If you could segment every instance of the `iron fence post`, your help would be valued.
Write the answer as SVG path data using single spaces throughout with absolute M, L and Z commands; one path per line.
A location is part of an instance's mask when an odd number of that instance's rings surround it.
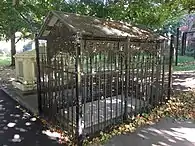
M 177 28 L 176 41 L 176 45 L 175 50 L 176 50 L 175 54 L 176 52 L 175 57 L 175 66 L 179 65 L 178 64 L 178 57 L 179 43 L 179 28 Z
M 39 49 L 39 41 L 36 33 L 35 38 L 35 44 L 36 56 L 37 70 L 37 89 L 38 103 L 38 110 L 40 115 L 42 112 L 42 106 L 41 91 L 41 83 L 40 68 L 40 64 Z
M 181 55 L 184 56 L 185 54 L 186 48 L 186 44 L 187 32 L 184 32 L 182 36 L 182 51 Z
M 183 32 L 182 37 L 182 44 L 181 51 L 181 55 L 184 56 L 184 42 L 185 38 L 184 40 L 185 37 Z
M 127 39 L 125 49 L 125 99 L 124 103 L 125 101 L 124 108 L 124 114 L 123 119 L 126 120 L 127 120 L 128 117 L 127 108 L 128 92 L 128 81 L 129 83 L 128 79 L 129 81 L 128 77 L 129 77 L 128 67 L 129 61 L 128 63 L 129 54 L 128 50 L 129 52 L 129 37 L 127 37 Z
M 76 74 L 76 136 L 77 144 L 78 146 L 82 146 L 83 142 L 83 130 L 82 113 L 82 100 L 80 96 L 81 94 L 80 95 L 81 81 L 81 35 L 78 33 L 77 32 L 76 39 L 76 62 L 75 66 Z
M 173 48 L 174 41 L 174 37 L 175 36 L 171 35 L 170 45 L 169 60 L 169 69 L 168 84 L 168 101 L 170 99 L 172 87 L 172 66 L 173 60 L 174 46 Z

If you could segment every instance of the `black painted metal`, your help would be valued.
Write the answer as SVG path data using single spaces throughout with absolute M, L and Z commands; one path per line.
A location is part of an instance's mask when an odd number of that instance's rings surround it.
M 39 88 L 42 102 L 40 103 L 43 115 L 49 120 L 58 125 L 64 130 L 68 131 L 70 136 L 76 140 L 78 145 L 82 145 L 83 139 L 87 136 L 91 137 L 96 133 L 107 128 L 108 127 L 126 121 L 127 118 L 158 105 L 159 103 L 164 101 L 170 83 L 168 79 L 170 63 L 166 61 L 166 46 L 163 41 L 151 41 L 144 40 L 140 41 L 127 38 L 118 39 L 104 38 L 106 37 L 96 38 L 83 37 L 78 34 L 74 41 L 56 40 L 56 38 L 49 38 L 47 45 L 47 52 L 43 53 L 37 51 L 39 57 L 37 61 L 40 66 L 39 72 L 40 74 L 39 78 L 40 86 Z M 63 41 L 64 44 L 60 45 L 58 44 Z
M 179 47 L 179 28 L 177 28 L 176 41 L 176 43 L 175 52 L 176 50 L 175 55 L 175 66 L 179 65 L 178 64 L 178 57 L 179 53 L 178 55 Z
M 175 36 L 171 35 L 170 45 L 170 49 L 169 62 L 169 73 L 168 88 L 168 101 L 170 99 L 172 88 L 172 65 L 173 61 L 174 49 L 173 45 L 174 43 L 174 37 Z
M 185 54 L 185 49 L 186 45 L 185 47 L 186 43 L 186 34 L 185 31 L 182 35 L 182 41 L 181 54 L 183 57 Z
M 41 88 L 40 84 L 41 86 L 40 73 L 40 65 L 39 50 L 39 41 L 37 37 L 37 35 L 35 35 L 35 43 L 36 55 L 37 69 L 37 90 L 38 104 L 38 110 L 41 115 L 42 113 L 42 105 L 41 92 Z
M 76 80 L 76 132 L 77 144 L 80 146 L 82 145 L 83 137 L 82 138 L 83 134 L 82 119 L 82 104 L 81 87 L 81 48 L 80 43 L 81 39 L 79 34 L 77 34 L 76 39 L 76 59 L 75 64 Z

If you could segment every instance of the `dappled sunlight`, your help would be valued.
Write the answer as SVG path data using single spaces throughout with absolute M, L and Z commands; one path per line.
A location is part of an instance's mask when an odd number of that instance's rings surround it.
M 195 144 L 195 139 L 194 135 L 195 131 L 195 123 L 194 123 L 190 120 L 181 121 L 172 119 L 173 118 L 164 118 L 157 123 L 153 125 L 143 127 L 130 134 L 122 135 L 113 138 L 104 146 L 117 146 L 122 145 L 126 146 L 130 144 L 133 146 L 194 146 Z
M 161 145 L 164 146 L 168 146 L 166 143 L 160 141 L 160 142 L 157 143 Z M 172 145 L 168 145 L 170 146 Z
M 8 130 L 8 127 L 3 127 L 3 130 Z
M 34 117 L 35 118 L 31 118 L 30 121 L 34 121 L 32 122 L 36 121 L 36 118 Z
M 22 119 L 29 119 L 31 116 L 29 113 L 25 112 L 23 115 Z
M 195 135 L 194 137 L 195 131 L 195 125 L 194 128 L 187 128 L 183 127 L 179 128 L 170 128 L 173 130 L 179 133 L 178 135 L 181 137 L 182 137 L 188 140 L 189 141 L 194 142 L 195 144 Z
M 21 142 L 22 141 L 19 134 L 14 134 L 12 141 L 13 142 Z
M 61 134 L 56 132 L 52 132 L 49 130 L 43 130 L 42 133 L 46 135 L 52 139 L 59 139 L 63 136 Z
M 27 130 L 23 128 L 17 128 L 16 126 L 15 130 L 17 130 L 21 132 L 27 132 Z
M 26 122 L 25 124 L 26 126 L 30 126 L 32 124 L 30 122 Z
M 9 81 L 11 82 L 15 80 L 15 78 L 10 78 Z
M 45 126 L 37 117 L 33 116 L 14 101 L 9 98 L 5 93 L 1 91 L 0 94 L 0 138 L 4 138 L 0 141 L 0 145 L 5 146 L 14 145 L 18 144 L 21 145 L 25 145 L 29 143 L 31 145 L 47 145 L 47 146 L 51 144 L 58 145 L 59 141 L 59 133 L 58 135 L 54 133 L 48 133 L 47 129 L 46 132 L 44 133 L 41 132 L 45 130 Z M 52 139 L 51 137 L 56 137 Z
M 142 137 L 144 139 L 150 139 L 148 137 L 143 134 L 138 133 L 138 136 Z
M 193 89 L 194 87 L 195 89 L 195 75 L 194 77 L 195 72 L 193 71 L 182 71 L 178 72 L 174 72 L 172 76 L 173 78 L 173 89 L 176 91 L 188 91 Z
M 15 117 L 19 118 L 21 116 L 18 114 L 10 114 L 11 117 Z
M 150 140 L 152 143 L 152 145 L 165 146 L 178 146 L 176 145 L 186 146 L 186 145 L 191 143 L 191 144 L 195 143 L 195 139 L 193 133 L 195 133 L 195 126 L 192 122 L 186 121 L 176 121 L 174 122 L 170 119 L 166 120 L 163 120 L 159 123 L 151 127 L 145 128 L 139 132 L 138 132 L 137 136 L 144 139 L 145 140 Z M 161 125 L 160 127 L 158 126 Z M 192 128 L 193 126 L 194 128 Z M 155 136 L 154 134 L 155 132 Z M 143 136 L 144 134 L 144 138 Z
M 172 143 L 176 143 L 176 140 L 175 140 L 168 138 L 168 141 Z
M 15 123 L 9 123 L 8 122 L 7 127 L 12 128 L 17 124 Z

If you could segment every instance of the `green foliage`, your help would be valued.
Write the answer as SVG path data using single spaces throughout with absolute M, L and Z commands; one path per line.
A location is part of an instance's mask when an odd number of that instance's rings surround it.
M 18 5 L 14 8 L 12 5 L 12 0 L 4 0 L 0 2 L 0 23 L 1 21 L 0 28 L 0 37 L 10 37 L 10 28 L 14 29 L 15 31 L 19 31 L 24 33 L 28 32 L 36 31 L 34 30 L 39 30 L 42 23 L 48 11 L 53 10 L 57 10 L 86 15 L 92 16 L 96 16 L 102 18 L 130 21 L 130 22 L 142 25 L 154 29 L 162 28 L 163 26 L 168 25 L 168 22 L 174 22 L 168 20 L 176 20 L 176 18 L 188 10 L 192 11 L 195 4 L 194 0 L 178 0 L 172 1 L 162 0 L 164 1 L 158 0 L 143 0 L 135 1 L 121 0 L 109 1 L 105 6 L 102 1 L 96 2 L 88 0 L 81 1 L 73 0 L 69 2 L 62 0 L 20 0 Z M 25 16 L 25 20 L 21 15 Z

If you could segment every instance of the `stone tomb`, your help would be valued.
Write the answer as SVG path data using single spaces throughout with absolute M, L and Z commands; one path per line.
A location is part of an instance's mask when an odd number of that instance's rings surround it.
M 27 51 L 20 53 L 19 53 L 15 55 L 15 62 L 16 78 L 12 83 L 13 86 L 24 92 L 36 91 L 36 72 L 37 67 L 36 62 L 36 51 L 34 50 L 29 50 L 31 51 Z

